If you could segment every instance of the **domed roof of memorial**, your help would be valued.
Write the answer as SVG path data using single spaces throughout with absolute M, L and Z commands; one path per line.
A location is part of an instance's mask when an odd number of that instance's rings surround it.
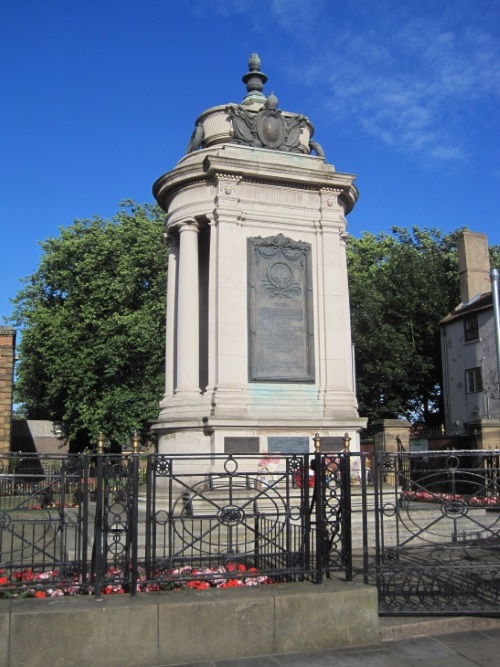
M 246 87 L 246 95 L 240 104 L 232 103 L 211 108 L 204 112 L 198 119 L 187 150 L 188 154 L 196 151 L 225 143 L 240 144 L 240 145 L 292 153 L 309 154 L 314 151 L 316 155 L 323 158 L 324 154 L 319 144 L 310 140 L 315 130 L 306 116 L 283 111 L 278 108 L 278 99 L 272 91 L 266 99 L 263 90 L 268 77 L 261 71 L 261 61 L 257 54 L 253 52 L 248 61 L 249 71 L 243 75 L 242 80 Z

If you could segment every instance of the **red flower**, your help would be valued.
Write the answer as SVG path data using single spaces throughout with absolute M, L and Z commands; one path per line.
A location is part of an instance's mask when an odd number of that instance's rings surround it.
M 7 584 L 9 583 L 7 577 L 0 577 L 0 585 Z
M 186 585 L 186 588 L 191 589 L 197 589 L 197 590 L 201 589 L 210 588 L 210 586 L 209 582 L 205 581 L 197 580 L 191 580 L 193 581 L 188 581 Z
M 221 588 L 227 588 L 240 586 L 242 582 L 236 579 L 232 579 L 228 580 L 219 586 Z
M 34 592 L 34 597 L 39 598 L 44 598 L 46 597 L 46 593 L 43 591 L 39 590 Z

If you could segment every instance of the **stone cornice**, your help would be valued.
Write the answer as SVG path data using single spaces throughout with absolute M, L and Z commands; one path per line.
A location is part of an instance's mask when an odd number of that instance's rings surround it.
M 185 156 L 174 169 L 158 179 L 153 187 L 153 194 L 163 210 L 167 210 L 170 201 L 177 191 L 200 182 L 213 182 L 223 174 L 225 178 L 237 178 L 244 182 L 253 182 L 270 183 L 281 186 L 313 190 L 335 189 L 347 213 L 351 211 L 358 197 L 358 192 L 354 184 L 355 176 L 335 171 L 333 166 L 318 157 L 284 153 L 272 153 L 273 159 L 269 159 L 270 151 L 231 145 L 225 145 L 215 149 L 207 149 Z

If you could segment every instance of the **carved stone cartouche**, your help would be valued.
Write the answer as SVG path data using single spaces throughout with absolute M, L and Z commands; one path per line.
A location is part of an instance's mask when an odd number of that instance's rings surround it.
M 240 105 L 229 105 L 226 110 L 232 122 L 234 139 L 238 143 L 254 147 L 263 147 L 273 150 L 292 152 L 302 152 L 300 145 L 300 137 L 301 129 L 306 126 L 306 117 L 300 114 L 285 118 L 281 110 L 276 108 L 277 98 L 273 95 L 268 98 L 265 105 L 257 113 L 246 109 Z

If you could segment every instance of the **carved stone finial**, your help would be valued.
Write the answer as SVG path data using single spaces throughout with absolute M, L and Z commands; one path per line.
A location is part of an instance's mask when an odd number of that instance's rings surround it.
M 243 103 L 249 104 L 256 100 L 263 102 L 265 101 L 265 97 L 262 91 L 265 83 L 267 82 L 267 77 L 264 73 L 260 71 L 261 62 L 259 56 L 253 52 L 248 61 L 249 71 L 242 78 L 243 83 L 245 83 L 247 88 L 247 93 L 243 101 Z
M 273 91 L 268 97 L 265 103 L 265 107 L 268 109 L 274 109 L 274 110 L 278 108 L 278 98 L 274 95 Z
M 249 58 L 248 62 L 249 70 L 252 71 L 259 71 L 261 66 L 261 61 L 257 53 L 253 52 Z

